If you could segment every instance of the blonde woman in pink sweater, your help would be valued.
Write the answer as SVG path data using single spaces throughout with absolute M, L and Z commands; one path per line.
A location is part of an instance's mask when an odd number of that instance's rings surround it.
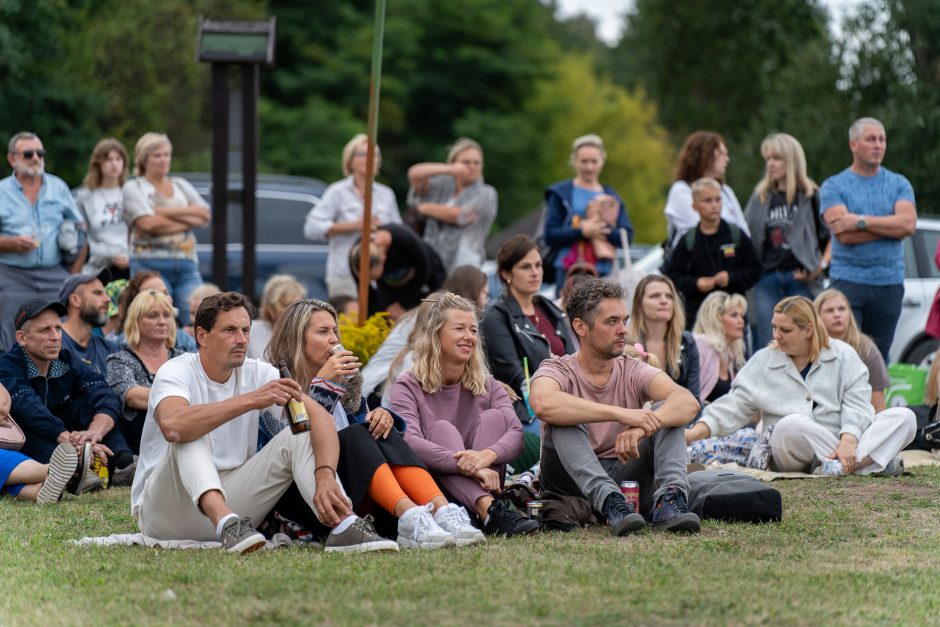
M 429 305 L 426 324 L 418 332 L 413 346 L 414 366 L 397 380 L 391 390 L 391 408 L 406 421 L 405 440 L 435 477 L 450 498 L 475 512 L 483 524 L 484 534 L 509 536 L 533 532 L 538 528 L 538 522 L 521 517 L 500 495 L 505 477 L 505 464 L 522 453 L 523 431 L 507 392 L 487 370 L 478 332 L 478 310 L 468 300 L 446 291 Z

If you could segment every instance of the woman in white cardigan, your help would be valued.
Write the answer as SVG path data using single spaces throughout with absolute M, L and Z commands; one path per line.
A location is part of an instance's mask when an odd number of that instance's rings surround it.
M 830 339 L 811 302 L 801 295 L 782 299 L 775 307 L 772 324 L 774 341 L 766 348 L 756 352 L 734 379 L 731 391 L 705 408 L 700 421 L 686 432 L 687 441 L 728 434 L 745 425 L 756 411 L 762 411 L 765 430 L 769 430 L 769 446 L 773 468 L 782 471 L 810 471 L 828 459 L 833 461 L 822 465 L 825 474 L 875 473 L 898 474 L 903 471 L 903 463 L 898 452 L 915 437 L 916 419 L 908 408 L 890 408 L 876 415 L 870 403 L 871 388 L 868 383 L 868 370 L 852 348 L 839 340 Z

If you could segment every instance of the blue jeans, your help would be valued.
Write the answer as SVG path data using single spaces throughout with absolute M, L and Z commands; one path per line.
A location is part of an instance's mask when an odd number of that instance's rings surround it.
M 203 283 L 197 264 L 189 259 L 138 259 L 132 258 L 130 262 L 131 276 L 142 270 L 153 270 L 159 272 L 165 283 L 175 306 L 179 312 L 179 318 L 182 324 L 189 324 L 189 298 L 193 291 Z
M 904 291 L 904 283 L 885 286 L 870 286 L 842 280 L 834 280 L 830 286 L 843 292 L 850 304 L 857 324 L 863 333 L 868 334 L 876 344 L 886 363 L 889 363 L 888 353 L 894 337 L 897 322 L 900 316 Z
M 756 311 L 750 318 L 755 321 L 756 333 L 754 352 L 767 346 L 772 339 L 772 323 L 773 309 L 779 301 L 788 296 L 800 295 L 811 299 L 810 293 L 805 283 L 794 278 L 792 271 L 781 272 L 773 271 L 764 274 L 755 286 Z

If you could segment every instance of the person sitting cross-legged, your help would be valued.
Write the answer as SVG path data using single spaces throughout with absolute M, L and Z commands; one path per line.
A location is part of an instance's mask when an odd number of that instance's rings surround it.
M 404 438 L 453 500 L 474 511 L 482 521 L 484 534 L 511 536 L 530 533 L 538 529 L 537 521 L 521 517 L 500 494 L 505 478 L 506 464 L 520 455 L 523 447 L 523 431 L 506 390 L 487 370 L 478 333 L 478 311 L 471 301 L 446 291 L 435 300 L 424 303 L 428 306 L 426 322 L 416 329 L 413 367 L 392 385 L 390 408 L 403 418 L 407 426 Z
M 198 350 L 167 361 L 157 372 L 150 391 L 137 470 L 131 492 L 132 511 L 143 534 L 158 539 L 213 540 L 220 537 L 224 551 L 243 554 L 261 548 L 266 540 L 254 527 L 294 482 L 305 500 L 312 505 L 321 522 L 333 528 L 326 541 L 326 551 L 355 552 L 384 549 L 397 550 L 398 546 L 377 536 L 368 522 L 355 516 L 335 474 L 340 450 L 331 415 L 304 393 L 296 381 L 281 377 L 272 365 L 246 357 L 253 309 L 246 297 L 233 291 L 207 297 L 200 305 L 194 321 Z M 293 434 L 289 428 L 282 431 L 264 447 L 257 451 L 259 417 L 263 413 L 279 413 L 291 398 L 303 402 L 310 421 L 310 431 Z
M 700 407 L 692 393 L 676 384 L 666 373 L 626 354 L 628 316 L 624 289 L 615 282 L 592 278 L 575 286 L 565 311 L 581 345 L 577 352 L 543 362 L 533 377 L 529 399 L 536 414 L 544 423 L 541 464 L 541 490 L 587 499 L 596 511 L 606 516 L 612 534 L 618 536 L 644 528 L 648 516 L 654 528 L 675 531 L 699 532 L 700 517 L 688 511 L 687 451 L 682 427 L 691 421 Z M 619 481 L 637 481 L 640 489 L 640 512 L 628 503 L 618 488 Z M 663 403 L 654 410 L 645 407 L 649 401 Z
M 361 392 L 362 382 L 359 358 L 339 344 L 339 331 L 336 311 L 327 303 L 314 299 L 305 299 L 288 306 L 276 325 L 265 355 L 272 363 L 285 362 L 296 381 L 308 383 L 311 397 L 332 414 L 337 428 L 340 447 L 338 472 L 355 511 L 364 514 L 367 510 L 375 513 L 377 527 L 389 517 L 397 518 L 397 543 L 404 548 L 438 548 L 455 545 L 461 546 L 485 541 L 484 535 L 472 525 L 464 508 L 448 502 L 430 474 L 402 437 L 405 426 L 402 419 L 381 406 L 370 411 Z M 286 426 L 286 419 L 275 423 L 261 423 L 262 434 L 267 436 Z
M 120 401 L 107 383 L 104 377 L 62 345 L 63 326 L 59 318 L 68 312 L 60 302 L 33 298 L 22 304 L 17 311 L 14 320 L 17 344 L 0 357 L 0 380 L 12 397 L 12 416 L 26 436 L 21 452 L 40 463 L 48 463 L 59 444 L 70 441 L 80 456 L 79 471 L 76 482 L 70 485 L 70 492 L 77 494 L 95 486 L 97 479 L 88 471 L 93 455 L 116 472 L 133 467 L 133 455 L 120 431 L 114 428 L 121 415 Z
M 74 475 L 78 465 L 78 455 L 74 447 L 67 442 L 58 445 L 52 454 L 49 464 L 42 464 L 17 451 L 0 449 L 0 495 L 8 494 L 18 500 L 34 501 L 41 504 L 56 502 L 60 499 L 68 483 Z M 0 426 L 4 426 L 10 420 L 11 398 L 6 388 L 0 385 Z
M 801 295 L 783 298 L 774 308 L 772 326 L 774 340 L 769 346 L 755 353 L 736 376 L 729 392 L 706 407 L 699 422 L 685 432 L 689 443 L 710 436 L 725 435 L 747 424 L 755 412 L 761 411 L 765 438 L 752 449 L 747 465 L 783 471 L 809 471 L 818 474 L 874 474 L 897 475 L 903 473 L 903 458 L 898 454 L 914 437 L 917 423 L 913 412 L 905 407 L 893 407 L 875 414 L 872 404 L 868 370 L 852 346 L 829 336 L 811 301 Z

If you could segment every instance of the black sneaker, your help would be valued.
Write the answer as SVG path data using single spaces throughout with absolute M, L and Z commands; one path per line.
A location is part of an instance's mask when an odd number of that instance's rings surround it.
M 538 521 L 524 517 L 512 508 L 510 503 L 497 497 L 488 508 L 488 519 L 483 528 L 484 534 L 491 535 L 513 536 L 532 533 L 538 530 L 539 526 Z
M 604 514 L 607 519 L 611 535 L 619 537 L 639 530 L 646 526 L 646 522 L 642 515 L 636 512 L 632 503 L 628 503 L 620 492 L 613 492 L 606 498 L 603 506 Z
M 696 533 L 700 531 L 700 518 L 695 514 L 688 511 L 686 496 L 680 490 L 672 489 L 661 496 L 655 504 L 652 519 L 652 524 L 655 529 L 667 530 L 675 532 L 685 532 Z

